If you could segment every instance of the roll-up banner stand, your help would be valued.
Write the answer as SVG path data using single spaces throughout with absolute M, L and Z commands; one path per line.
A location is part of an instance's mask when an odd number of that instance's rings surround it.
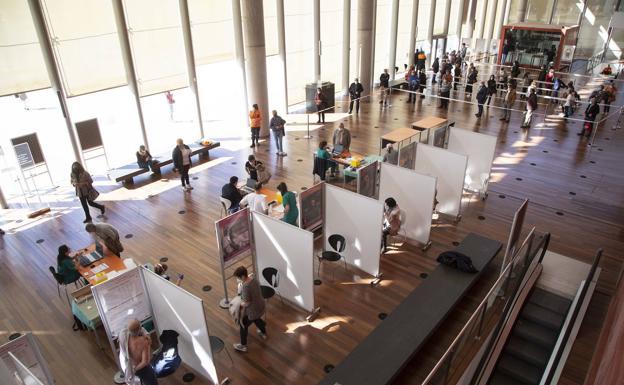
M 404 232 L 406 237 L 422 244 L 425 251 L 431 245 L 430 236 L 433 208 L 436 186 L 436 178 L 431 176 L 423 175 L 411 170 L 382 162 L 380 176 L 379 201 L 383 204 L 387 198 L 391 197 L 395 199 L 401 211 L 401 228 L 400 232 Z
M 505 252 L 503 262 L 501 266 L 501 274 L 505 268 L 507 261 L 512 259 L 516 251 L 516 248 L 521 234 L 524 221 L 528 207 L 529 200 L 525 199 L 521 205 L 515 213 L 514 216 Z
M 340 234 L 346 239 L 346 248 L 342 254 L 345 258 L 347 263 L 352 265 L 377 278 L 380 274 L 379 269 L 383 222 L 383 204 L 376 200 L 341 188 L 325 184 L 325 213 L 324 236 L 324 250 L 332 250 L 327 239 L 333 234 Z
M 447 150 L 427 145 L 419 145 L 416 154 L 416 160 L 415 171 L 422 174 L 433 176 L 437 178 L 437 190 L 436 199 L 438 200 L 437 211 L 444 214 L 454 216 L 456 221 L 460 221 L 461 201 L 467 165 L 467 156 L 458 154 Z
M 18 378 L 23 379 L 26 374 L 33 377 L 39 382 L 31 382 L 31 384 L 55 385 L 54 380 L 50 372 L 46 361 L 42 354 L 38 343 L 35 336 L 30 333 L 26 333 L 10 341 L 0 347 L 0 359 L 2 366 L 0 369 L 0 374 L 6 375 L 7 371 L 14 379 L 16 371 Z M 22 364 L 23 368 L 19 367 L 18 363 Z
M 299 194 L 300 221 L 300 226 L 302 229 L 314 232 L 315 231 L 323 226 L 324 214 L 324 189 L 325 182 L 320 182 L 307 189 Z
M 256 262 L 258 269 L 257 279 L 262 286 L 267 286 L 274 289 L 278 297 L 308 312 L 313 313 L 315 309 L 314 304 L 314 237 L 312 232 L 298 228 L 282 221 L 257 212 L 252 212 L 252 224 Z
M 487 198 L 487 190 L 491 172 L 492 164 L 494 160 L 497 139 L 495 136 L 474 132 L 460 128 L 452 127 L 450 130 L 447 149 L 458 154 L 466 155 L 468 158 L 465 181 L 465 188 L 472 192 L 477 192 L 482 199 Z
M 249 208 L 245 208 L 215 222 L 215 227 L 221 267 L 221 272 L 224 290 L 224 298 L 220 301 L 219 306 L 224 309 L 229 308 L 229 298 L 227 288 L 227 280 L 232 277 L 226 277 L 225 270 L 229 267 L 247 257 L 251 251 L 254 268 L 255 266 L 255 257 L 253 254 L 253 240 L 250 219 L 250 212 Z

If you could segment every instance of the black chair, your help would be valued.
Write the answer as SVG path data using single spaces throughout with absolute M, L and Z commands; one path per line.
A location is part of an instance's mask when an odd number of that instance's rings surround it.
M 233 366 L 233 361 L 231 356 L 225 345 L 224 341 L 220 338 L 219 337 L 210 335 L 209 338 L 210 343 L 211 351 L 214 354 L 218 353 L 225 349 L 226 352 L 231 362 L 231 366 Z
M 70 307 L 72 307 L 71 306 L 69 298 L 67 291 L 67 286 L 62 275 L 58 274 L 53 266 L 49 266 L 49 270 L 51 273 L 57 284 L 57 291 L 59 298 L 61 298 L 60 293 L 60 287 L 63 286 L 65 291 L 67 302 Z
M 274 292 L 270 296 L 264 299 L 272 297 L 276 292 L 280 298 L 280 299 L 283 304 L 283 299 L 278 291 L 279 281 L 280 276 L 278 270 L 272 267 L 268 267 L 262 270 L 262 274 L 264 278 L 269 284 L 271 286 L 263 286 L 267 289 L 267 293 Z M 262 290 L 263 285 L 260 289 Z
M 323 251 L 319 259 L 319 265 L 317 274 L 320 278 L 320 271 L 321 265 L 323 260 L 330 262 L 337 262 L 341 259 L 344 259 L 345 270 L 347 270 L 346 259 L 341 253 L 345 250 L 346 245 L 346 241 L 344 236 L 337 234 L 333 234 L 329 236 L 328 241 L 330 245 L 333 250 L 327 251 Z

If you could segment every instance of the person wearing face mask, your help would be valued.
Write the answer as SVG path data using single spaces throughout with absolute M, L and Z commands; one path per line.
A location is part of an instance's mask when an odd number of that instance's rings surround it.
M 92 220 L 88 206 L 94 207 L 100 210 L 103 216 L 105 212 L 105 206 L 94 202 L 100 194 L 93 186 L 93 181 L 91 175 L 84 169 L 80 163 L 74 162 L 71 168 L 71 182 L 80 201 L 86 217 L 83 223 L 91 222 Z
M 383 247 L 382 252 L 384 254 L 387 250 L 387 235 L 397 235 L 401 226 L 400 209 L 395 199 L 390 197 L 385 200 L 384 209 L 384 223 L 382 233 L 383 233 L 382 246 Z
M 327 106 L 326 103 L 326 99 L 323 93 L 321 88 L 317 88 L 317 92 L 315 95 L 315 103 L 317 110 L 318 118 L 317 123 L 325 123 L 325 114 L 324 110 Z
M 356 77 L 354 81 L 348 88 L 350 98 L 349 111 L 348 113 L 351 114 L 353 109 L 354 101 L 355 103 L 356 113 L 359 113 L 360 101 L 361 94 L 364 90 L 362 85 Z
M 334 148 L 338 145 L 342 145 L 344 151 L 349 151 L 350 147 L 351 137 L 350 131 L 344 127 L 344 123 L 340 123 L 338 129 L 334 131 L 332 143 Z
M 241 289 L 241 298 L 240 331 L 240 342 L 233 345 L 235 350 L 242 352 L 248 352 L 247 341 L 248 329 L 251 324 L 255 324 L 259 332 L 259 336 L 263 339 L 267 339 L 266 328 L 266 324 L 262 317 L 265 311 L 265 302 L 262 296 L 260 286 L 258 280 L 249 276 L 247 270 L 244 266 L 240 266 L 235 270 L 234 274 Z

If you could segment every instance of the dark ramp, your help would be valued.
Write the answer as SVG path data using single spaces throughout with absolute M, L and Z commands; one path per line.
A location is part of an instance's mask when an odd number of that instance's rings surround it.
M 414 291 L 337 366 L 321 381 L 318 385 L 378 385 L 389 384 L 409 360 L 421 347 L 471 286 L 479 279 L 482 272 L 497 254 L 503 245 L 499 242 L 470 232 L 454 250 L 469 256 L 479 272 L 475 274 L 464 273 L 440 264 Z

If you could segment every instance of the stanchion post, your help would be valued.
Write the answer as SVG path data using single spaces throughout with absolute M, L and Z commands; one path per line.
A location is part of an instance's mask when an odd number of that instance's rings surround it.
M 308 113 L 306 114 L 307 120 L 307 135 L 306 135 L 302 138 L 306 139 L 310 139 L 313 137 L 310 134 L 310 125 L 309 118 L 310 114 Z

